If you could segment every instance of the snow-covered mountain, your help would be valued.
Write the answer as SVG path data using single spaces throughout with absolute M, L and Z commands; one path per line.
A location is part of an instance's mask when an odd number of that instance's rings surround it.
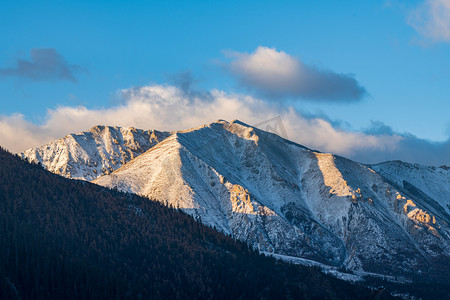
M 112 133 L 70 135 L 63 139 L 24 153 L 29 160 L 35 160 L 35 154 L 47 169 L 59 171 L 67 165 L 69 171 L 59 172 L 67 177 L 90 179 L 105 174 L 92 181 L 97 184 L 143 195 L 179 208 L 224 232 L 258 247 L 262 251 L 304 258 L 343 268 L 393 275 L 421 272 L 428 275 L 439 272 L 438 276 L 449 276 L 450 246 L 449 208 L 450 204 L 450 171 L 446 168 L 432 168 L 393 162 L 368 166 L 334 155 L 314 151 L 270 133 L 252 127 L 238 121 L 228 122 L 220 120 L 211 124 L 188 130 L 169 133 L 150 131 L 138 131 L 139 143 L 143 148 L 135 147 L 133 153 L 112 166 L 124 165 L 112 172 L 87 172 L 89 164 L 107 166 L 114 155 L 94 155 L 90 153 L 103 153 L 110 143 Z M 95 142 L 90 147 L 80 145 L 89 135 Z M 130 152 L 129 147 L 121 146 L 115 153 Z M 124 132 L 128 130 L 115 128 L 113 132 Z M 68 139 L 77 141 L 68 145 Z M 120 141 L 119 145 L 129 144 Z
M 63 138 L 54 141 L 46 145 L 36 148 L 30 149 L 21 154 L 23 158 L 27 158 L 30 161 L 41 163 L 47 170 L 65 177 L 77 179 L 92 180 L 102 175 L 111 173 L 127 162 L 143 153 L 167 137 L 170 133 L 151 130 L 146 131 L 130 127 L 126 128 L 105 126 L 95 126 L 88 131 L 77 134 L 70 134 Z

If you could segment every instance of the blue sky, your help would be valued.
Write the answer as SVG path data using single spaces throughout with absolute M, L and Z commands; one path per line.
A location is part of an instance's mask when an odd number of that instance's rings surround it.
M 95 111 L 113 109 L 123 105 L 123 90 L 154 85 L 175 86 L 182 79 L 194 78 L 189 89 L 206 93 L 216 90 L 232 95 L 249 96 L 262 101 L 262 105 L 273 108 L 274 114 L 294 110 L 301 118 L 325 120 L 341 133 L 381 134 L 415 139 L 435 147 L 447 146 L 450 135 L 450 22 L 439 28 L 439 18 L 450 17 L 450 0 L 429 0 L 422 1 L 327 1 L 187 1 L 3 1 L 0 13 L 0 118 L 4 134 L 0 141 L 15 151 L 58 136 L 54 133 L 43 134 L 41 139 L 29 138 L 29 145 L 6 137 L 6 132 L 17 125 L 26 134 L 47 130 L 51 113 L 59 109 L 80 107 Z M 380 155 L 380 159 L 403 159 L 427 163 L 423 159 L 406 156 L 385 148 L 386 155 Z M 450 157 L 441 150 L 439 162 L 450 164 Z M 199 124 L 213 121 L 206 115 L 195 119 Z M 138 122 L 130 125 L 162 126 L 158 122 L 142 124 Z M 341 151 L 343 155 L 363 159 L 350 151 Z M 324 143 L 311 141 L 309 146 L 319 147 Z M 326 147 L 322 150 L 340 152 L 339 148 Z M 45 56 L 41 61 L 33 60 L 32 55 Z M 280 69 L 272 65 L 281 61 Z M 293 72 L 277 74 L 287 69 Z M 189 122 L 176 124 L 188 126 Z

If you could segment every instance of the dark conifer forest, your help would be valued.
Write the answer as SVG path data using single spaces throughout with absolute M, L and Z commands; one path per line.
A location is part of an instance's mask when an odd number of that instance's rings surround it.
M 197 222 L 191 217 L 179 211 L 141 197 L 107 189 L 87 182 L 67 179 L 45 171 L 41 166 L 30 164 L 0 148 L 0 299 L 283 299 L 355 299 L 390 298 L 384 289 L 372 290 L 345 282 L 324 274 L 318 269 L 284 263 L 262 255 L 247 246 Z

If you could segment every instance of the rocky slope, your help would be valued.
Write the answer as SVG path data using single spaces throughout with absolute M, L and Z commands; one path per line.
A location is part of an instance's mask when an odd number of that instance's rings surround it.
M 371 167 L 384 177 L 397 185 L 405 188 L 410 193 L 415 195 L 419 198 L 424 198 L 431 203 L 437 202 L 440 207 L 444 208 L 446 214 L 450 214 L 450 167 L 446 166 L 435 167 L 433 166 L 424 166 L 417 164 L 412 164 L 399 161 L 391 161 L 371 166 Z
M 181 209 L 198 218 L 204 223 L 251 244 L 263 251 L 304 258 L 347 269 L 393 275 L 409 275 L 419 273 L 445 278 L 449 273 L 450 235 L 448 207 L 450 203 L 449 192 L 450 172 L 443 168 L 435 172 L 424 167 L 420 173 L 401 164 L 389 163 L 372 166 L 363 165 L 335 155 L 316 152 L 282 138 L 274 134 L 262 131 L 238 121 L 230 122 L 219 121 L 193 129 L 173 133 L 165 139 L 111 173 L 97 178 L 92 182 L 105 186 L 144 195 Z

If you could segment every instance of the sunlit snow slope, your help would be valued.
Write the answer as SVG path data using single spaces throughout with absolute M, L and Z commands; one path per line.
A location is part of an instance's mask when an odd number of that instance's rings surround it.
M 98 184 L 140 194 L 182 209 L 207 224 L 255 246 L 264 251 L 305 258 L 331 265 L 352 269 L 394 275 L 417 273 L 441 276 L 449 275 L 450 244 L 449 213 L 449 193 L 450 171 L 444 168 L 432 170 L 418 165 L 419 174 L 407 164 L 386 163 L 373 166 L 366 166 L 338 156 L 313 151 L 268 132 L 262 131 L 238 121 L 230 122 L 219 121 L 189 130 L 175 132 L 159 143 L 149 144 L 149 150 L 126 163 L 120 168 L 93 181 Z

